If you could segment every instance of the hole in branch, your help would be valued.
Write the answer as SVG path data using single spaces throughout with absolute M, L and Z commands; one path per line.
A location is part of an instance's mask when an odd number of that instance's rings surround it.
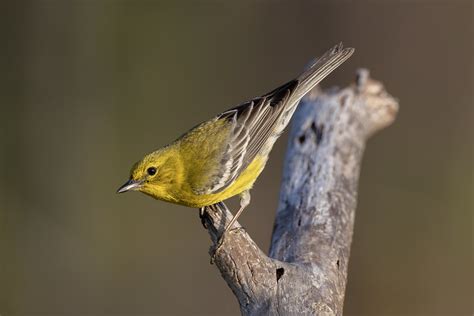
M 337 267 L 339 268 L 340 266 L 340 262 L 338 259 L 336 262 Z
M 325 127 L 324 124 L 321 124 L 318 126 L 317 127 L 314 121 L 311 125 L 311 129 L 315 135 L 316 137 L 316 144 L 319 145 L 322 140 L 323 136 L 324 128 Z
M 316 135 L 317 131 L 317 128 L 314 120 L 313 122 L 312 122 L 310 127 L 314 134 L 315 133 Z
M 306 139 L 306 135 L 305 134 L 301 134 L 303 135 L 299 136 L 298 140 L 300 144 L 303 144 L 304 143 Z
M 278 282 L 280 278 L 284 275 L 284 268 L 277 268 L 276 271 L 276 276 L 277 282 Z

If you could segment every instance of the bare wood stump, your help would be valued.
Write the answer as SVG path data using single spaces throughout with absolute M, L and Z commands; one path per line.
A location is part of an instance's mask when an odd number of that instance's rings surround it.
M 367 138 L 394 122 L 398 108 L 398 102 L 386 92 L 382 84 L 370 78 L 367 70 L 359 70 L 354 84 L 342 90 L 333 89 L 325 92 L 314 90 L 299 105 L 293 120 L 286 157 L 279 206 L 277 211 L 269 256 L 263 252 L 243 229 L 232 231 L 215 256 L 215 263 L 227 283 L 237 297 L 243 315 L 342 315 L 344 296 L 347 278 L 347 270 L 354 223 L 360 165 Z M 232 216 L 225 204 L 205 208 L 202 219 L 214 245 Z

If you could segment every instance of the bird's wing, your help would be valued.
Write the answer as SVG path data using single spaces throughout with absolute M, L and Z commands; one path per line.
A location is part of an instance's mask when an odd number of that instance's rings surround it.
M 218 193 L 232 184 L 245 168 L 252 161 L 273 132 L 273 128 L 283 112 L 283 105 L 297 82 L 293 81 L 281 87 L 281 93 L 275 93 L 271 96 L 256 98 L 220 114 L 211 122 L 203 123 L 205 127 L 197 126 L 193 139 L 199 139 L 199 147 L 204 149 L 200 152 L 213 153 L 207 156 L 206 162 L 198 162 L 200 171 L 193 174 L 190 180 L 193 191 L 197 194 L 207 194 Z M 225 140 L 217 140 L 218 145 L 207 144 L 208 140 L 196 134 L 206 133 L 211 128 L 206 126 L 219 126 L 213 134 L 226 134 Z M 196 169 L 196 162 L 192 168 Z
M 327 52 L 297 78 L 283 85 L 263 96 L 244 103 L 236 107 L 226 111 L 216 117 L 216 121 L 225 121 L 229 124 L 231 129 L 224 149 L 216 160 L 219 165 L 204 183 L 201 183 L 193 188 L 197 194 L 211 194 L 220 192 L 233 183 L 242 172 L 253 160 L 258 153 L 263 152 L 267 153 L 288 123 L 300 99 L 318 83 L 352 55 L 353 49 L 343 49 L 341 43 Z

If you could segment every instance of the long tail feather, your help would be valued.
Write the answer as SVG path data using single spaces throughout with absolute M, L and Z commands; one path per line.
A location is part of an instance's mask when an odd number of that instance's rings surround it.
M 319 58 L 304 72 L 297 78 L 299 84 L 292 97 L 298 100 L 301 98 L 322 80 L 351 56 L 354 52 L 354 48 L 343 48 L 342 43 L 339 43 Z

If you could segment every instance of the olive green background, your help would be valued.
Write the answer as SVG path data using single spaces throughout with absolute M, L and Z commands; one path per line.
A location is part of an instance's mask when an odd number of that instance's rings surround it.
M 473 292 L 472 221 L 473 205 L 473 6 L 471 1 L 197 1 L 182 2 L 134 1 L 10 1 L 0 3 L 1 60 L 0 207 L 0 315 L 239 315 L 238 304 L 216 268 L 209 264 L 209 237 L 201 225 L 196 210 L 157 201 L 136 192 L 117 196 L 114 191 L 127 179 L 130 166 L 144 154 L 166 144 L 197 123 L 243 101 L 266 92 L 297 75 L 307 62 L 340 41 L 357 49 L 355 55 L 322 84 L 326 87 L 350 84 L 358 67 L 368 67 L 373 77 L 382 81 L 389 92 L 400 100 L 400 112 L 394 124 L 371 139 L 364 155 L 345 307 L 345 315 L 471 315 Z M 252 203 L 240 220 L 263 250 L 268 248 L 277 203 L 286 136 L 277 143 L 267 167 L 252 192 Z

